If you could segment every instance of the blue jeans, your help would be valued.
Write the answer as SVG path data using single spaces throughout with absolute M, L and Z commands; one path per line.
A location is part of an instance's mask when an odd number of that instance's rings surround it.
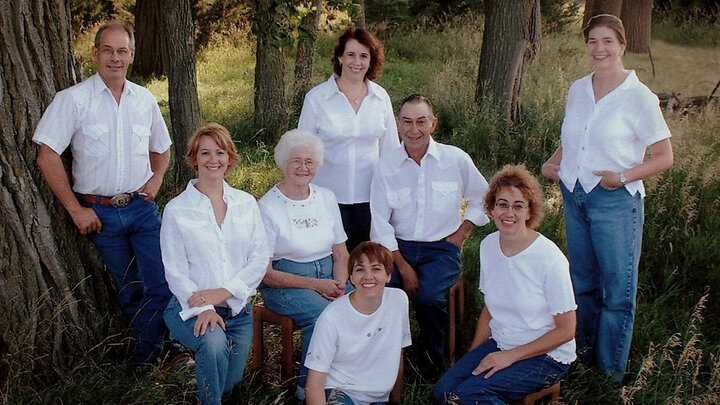
M 130 365 L 150 361 L 160 355 L 167 332 L 162 315 L 171 296 L 164 274 L 159 241 L 160 217 L 156 203 L 135 197 L 127 206 L 120 208 L 80 201 L 86 207 L 92 207 L 102 224 L 101 232 L 94 232 L 88 235 L 96 247 L 115 283 L 118 302 L 121 309 L 130 320 L 133 327 L 134 347 Z
M 252 342 L 253 334 L 253 326 L 251 306 L 247 305 L 236 316 L 232 316 L 230 308 L 215 307 L 216 312 L 224 319 L 226 331 L 216 325 L 214 332 L 207 328 L 205 335 L 194 337 L 194 326 L 198 318 L 196 316 L 183 322 L 178 313 L 183 309 L 177 299 L 173 296 L 165 312 L 164 318 L 170 330 L 171 336 L 195 352 L 195 370 L 199 397 L 202 404 L 221 404 L 221 399 L 223 394 L 231 391 L 235 384 L 241 381 Z
M 460 255 L 460 248 L 448 241 L 426 242 L 420 242 L 406 241 L 398 239 L 398 248 L 403 257 L 416 272 L 420 286 L 413 302 L 413 306 L 420 329 L 422 349 L 426 349 L 433 360 L 442 360 L 444 351 L 444 343 L 448 319 L 447 302 L 447 293 L 457 280 L 461 272 Z M 388 286 L 401 288 L 402 282 L 396 267 Z
M 579 356 L 582 361 L 596 364 L 601 371 L 608 374 L 617 382 L 621 382 L 627 365 L 634 321 L 639 260 L 641 251 L 643 220 L 643 201 L 639 193 L 631 196 L 624 187 L 610 191 L 599 185 L 587 194 L 578 182 L 572 194 L 561 182 L 570 268 L 577 304 L 577 343 Z
M 298 386 L 303 393 L 308 371 L 304 364 L 305 357 L 314 328 L 315 322 L 324 309 L 330 302 L 314 290 L 294 288 L 273 288 L 260 284 L 259 288 L 265 306 L 277 314 L 290 317 L 301 328 L 302 342 L 302 353 L 299 372 Z M 321 279 L 332 279 L 333 261 L 331 255 L 312 262 L 302 263 L 284 259 L 273 261 L 272 266 L 275 270 L 281 271 L 300 276 Z
M 370 233 L 371 215 L 369 203 L 358 203 L 354 204 L 339 204 L 340 213 L 344 229 L 348 238 L 346 244 L 348 252 L 352 252 L 353 249 L 362 242 L 370 240 Z
M 436 403 L 445 404 L 450 397 L 457 397 L 456 401 L 451 403 L 460 405 L 503 404 L 517 400 L 529 394 L 550 386 L 563 378 L 571 366 L 556 361 L 546 354 L 519 361 L 497 372 L 489 378 L 484 378 L 486 373 L 475 376 L 471 374 L 485 356 L 499 350 L 495 341 L 491 339 L 463 356 L 452 368 L 443 375 L 436 385 L 433 394 Z
M 330 388 L 325 389 L 326 401 L 327 404 L 338 405 L 355 405 L 355 403 L 345 392 L 338 389 Z M 385 405 L 387 402 L 373 402 L 368 405 Z

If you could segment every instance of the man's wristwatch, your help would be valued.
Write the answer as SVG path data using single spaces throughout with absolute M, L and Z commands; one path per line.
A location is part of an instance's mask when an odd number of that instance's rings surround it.
M 619 180 L 624 187 L 627 183 L 627 180 L 623 172 L 619 172 Z

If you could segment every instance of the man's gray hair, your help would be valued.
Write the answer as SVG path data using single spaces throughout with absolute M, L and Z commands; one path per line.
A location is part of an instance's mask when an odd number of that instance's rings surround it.
M 135 50 L 135 44 L 134 29 L 129 23 L 117 20 L 108 20 L 100 26 L 95 36 L 94 43 L 94 47 L 99 49 L 100 45 L 100 40 L 102 32 L 108 29 L 113 28 L 123 29 L 127 33 L 129 37 L 129 42 L 130 50 L 133 51 Z
M 274 150 L 274 158 L 277 165 L 283 172 L 289 162 L 293 148 L 309 148 L 313 154 L 313 158 L 319 166 L 323 163 L 324 147 L 322 140 L 316 135 L 306 130 L 298 129 L 293 129 L 282 135 L 277 144 Z

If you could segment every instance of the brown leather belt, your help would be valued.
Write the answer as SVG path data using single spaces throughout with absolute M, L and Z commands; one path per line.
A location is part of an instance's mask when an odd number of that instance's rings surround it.
M 97 195 L 83 194 L 77 194 L 80 199 L 89 203 L 96 204 L 106 205 L 110 205 L 116 208 L 120 208 L 124 207 L 128 205 L 132 199 L 136 198 L 140 195 L 136 192 L 130 193 L 119 193 L 111 197 L 101 196 Z

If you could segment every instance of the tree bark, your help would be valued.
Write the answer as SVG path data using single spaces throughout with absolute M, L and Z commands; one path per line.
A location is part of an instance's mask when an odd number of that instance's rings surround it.
M 528 37 L 530 46 L 529 46 L 527 54 L 528 58 L 532 60 L 541 50 L 542 29 L 541 22 L 541 7 L 540 0 L 533 0 L 532 3 L 528 18 Z
M 293 107 L 297 112 L 301 109 L 305 95 L 313 87 L 313 68 L 315 49 L 320 12 L 322 5 L 322 0 L 313 0 L 311 12 L 302 19 L 298 29 L 299 33 L 297 47 L 294 75 L 294 84 Z
M 365 9 L 365 0 L 352 0 L 353 5 L 356 7 L 354 22 L 355 26 L 362 28 L 365 28 L 366 24 Z
M 583 16 L 583 27 L 585 27 L 590 18 L 599 14 L 609 14 L 620 17 L 624 0 L 586 0 L 585 5 L 585 10 Z M 627 0 L 633 2 L 637 0 Z
M 132 68 L 132 75 L 148 79 L 154 77 L 158 77 L 164 74 L 163 54 L 164 42 L 164 36 L 161 0 L 137 0 L 135 8 L 135 28 L 136 50 L 134 62 Z
M 635 0 L 633 1 L 624 1 L 622 8 L 622 13 L 621 18 L 626 29 L 627 47 L 627 52 L 640 53 L 647 53 L 649 47 L 651 35 L 651 17 L 653 5 L 653 0 Z
M 494 109 L 501 112 L 502 116 L 509 121 L 517 123 L 519 119 L 520 107 L 519 97 L 523 71 L 523 57 L 527 48 L 529 35 L 528 24 L 530 12 L 535 0 L 485 0 L 485 22 L 476 89 L 476 101 L 481 108 L 488 103 Z
M 165 52 L 165 63 L 168 79 L 168 89 L 172 136 L 173 136 L 175 186 L 182 190 L 189 180 L 195 177 L 194 169 L 188 166 L 183 158 L 186 151 L 188 141 L 192 135 L 201 125 L 201 119 L 197 89 L 195 49 L 194 42 L 194 25 L 191 13 L 191 0 L 162 0 L 164 16 Z
M 5 342 L 3 363 L 9 369 L 5 376 L 23 375 L 31 387 L 66 375 L 63 371 L 71 367 L 103 337 L 107 335 L 109 310 L 108 279 L 90 242 L 78 233 L 72 221 L 46 184 L 35 162 L 38 147 L 30 139 L 44 110 L 58 91 L 80 80 L 79 65 L 72 55 L 69 7 L 65 0 L 13 0 L 12 4 L 4 1 L 0 4 L 0 215 L 0 305 L 0 342 Z
M 285 52 L 280 42 L 278 33 L 274 32 L 275 22 L 282 18 L 276 11 L 277 7 L 272 4 L 275 0 L 255 0 L 256 11 L 253 29 L 257 37 L 254 94 L 255 125 L 261 140 L 267 145 L 273 145 L 287 127 L 287 105 L 285 97 Z

